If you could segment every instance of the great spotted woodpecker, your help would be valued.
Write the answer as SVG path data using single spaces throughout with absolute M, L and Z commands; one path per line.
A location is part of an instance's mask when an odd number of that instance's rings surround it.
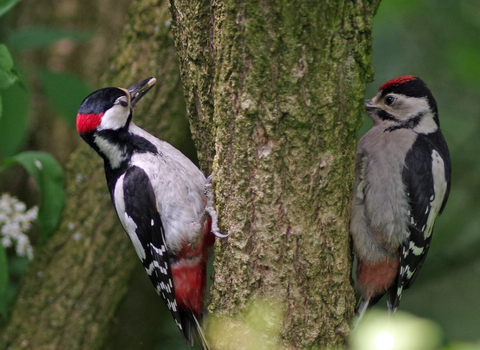
M 367 114 L 373 119 L 375 125 L 361 138 L 357 146 L 355 180 L 351 209 L 350 231 L 353 239 L 354 252 L 357 259 L 356 277 L 359 288 L 363 294 L 357 312 L 357 322 L 368 307 L 376 303 L 383 295 L 387 294 L 389 310 L 394 311 L 398 306 L 403 291 L 412 285 L 426 257 L 430 245 L 435 219 L 443 211 L 449 195 L 451 176 L 451 167 L 448 148 L 440 129 L 437 105 L 432 93 L 421 79 L 413 76 L 404 76 L 389 81 L 381 86 L 376 96 L 370 100 L 365 101 Z
M 113 87 L 104 88 L 94 92 L 84 99 L 77 113 L 77 129 L 80 135 L 103 159 L 108 188 L 117 214 L 157 292 L 166 303 L 178 327 L 189 343 L 193 345 L 193 328 L 196 332 L 204 350 L 209 348 L 199 324 L 202 314 L 202 305 L 206 284 L 206 263 L 215 237 L 227 237 L 219 232 L 216 212 L 213 205 L 210 181 L 186 156 L 169 144 L 153 136 L 132 123 L 133 107 L 157 81 L 153 78 L 148 78 L 126 89 Z

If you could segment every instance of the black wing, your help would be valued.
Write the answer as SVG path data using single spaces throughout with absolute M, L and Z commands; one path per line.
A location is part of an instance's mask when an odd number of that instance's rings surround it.
M 420 134 L 411 149 L 407 154 L 402 175 L 403 183 L 405 184 L 410 206 L 409 220 L 409 227 L 410 235 L 408 240 L 404 243 L 400 252 L 400 258 L 399 271 L 396 283 L 388 292 L 390 307 L 394 310 L 398 305 L 403 289 L 408 289 L 413 283 L 417 276 L 419 271 L 425 260 L 431 241 L 435 217 L 443 211 L 450 191 L 451 168 L 448 149 L 442 134 L 439 130 L 437 132 L 427 135 Z M 440 209 L 432 214 L 432 203 L 435 199 L 435 195 L 432 152 L 437 151 L 444 164 L 444 179 L 437 179 L 437 181 L 445 181 L 447 186 L 445 194 L 442 200 Z
M 141 168 L 135 166 L 128 169 L 125 174 L 123 182 L 123 192 L 125 207 L 125 229 L 136 249 L 141 261 L 157 292 L 162 298 L 171 312 L 180 330 L 185 336 L 181 323 L 181 318 L 177 306 L 170 264 L 171 254 L 167 249 L 164 234 L 164 229 L 157 208 L 156 200 L 153 188 L 147 175 Z M 132 220 L 134 225 L 130 224 Z

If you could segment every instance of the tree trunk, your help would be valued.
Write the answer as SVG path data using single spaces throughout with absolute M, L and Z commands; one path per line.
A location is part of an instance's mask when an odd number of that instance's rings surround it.
M 83 142 L 78 150 L 71 156 L 66 172 L 67 205 L 58 231 L 41 250 L 36 251 L 36 256 L 25 277 L 7 328 L 2 333 L 0 340 L 0 349 L 59 349 L 100 349 L 106 337 L 115 310 L 125 293 L 133 268 L 139 264 L 134 251 L 116 216 L 108 193 L 101 159 Z M 130 20 L 122 36 L 112 60 L 109 71 L 103 77 L 103 85 L 126 87 L 149 76 L 156 76 L 158 80 L 155 89 L 143 98 L 136 111 L 135 118 L 136 123 L 187 151 L 191 144 L 175 50 L 169 27 L 170 15 L 165 1 L 141 0 L 133 3 L 130 9 Z
M 214 283 L 209 309 L 213 314 L 234 317 L 232 324 L 223 321 L 222 333 L 241 332 L 236 341 L 212 333 L 214 349 L 241 349 L 246 339 L 238 323 L 247 317 L 241 313 L 252 300 L 265 299 L 279 307 L 282 316 L 279 320 L 280 334 L 274 334 L 272 341 L 280 341 L 287 348 L 333 347 L 345 344 L 355 301 L 350 275 L 351 265 L 348 228 L 350 192 L 352 187 L 356 138 L 363 106 L 364 84 L 372 79 L 371 52 L 371 24 L 379 1 L 241 1 L 171 0 L 170 5 L 177 49 L 194 139 L 203 159 L 203 170 L 213 167 L 216 202 L 222 229 L 231 236 L 217 244 Z

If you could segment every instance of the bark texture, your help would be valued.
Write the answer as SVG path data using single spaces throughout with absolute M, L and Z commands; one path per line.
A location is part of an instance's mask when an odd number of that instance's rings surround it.
M 71 157 L 66 172 L 67 204 L 61 224 L 57 232 L 42 250 L 36 252 L 36 257 L 25 278 L 8 325 L 1 335 L 0 349 L 89 349 L 100 349 L 106 337 L 114 311 L 125 293 L 133 268 L 139 263 L 131 244 L 118 222 L 107 189 L 101 159 L 83 143 Z M 188 148 L 189 133 L 177 61 L 171 33 L 169 29 L 169 11 L 165 2 L 153 0 L 140 0 L 133 3 L 130 9 L 130 18 L 111 62 L 110 69 L 102 79 L 104 86 L 127 86 L 149 76 L 157 76 L 157 85 L 139 104 L 134 117 L 136 123 L 154 134 L 169 140 L 181 149 Z
M 364 84 L 374 78 L 371 63 L 371 33 L 372 19 L 380 1 L 241 1 L 171 0 L 170 7 L 194 140 L 203 158 L 203 170 L 213 168 L 216 201 L 223 231 L 231 236 L 217 244 L 214 283 L 209 310 L 216 314 L 242 318 L 241 313 L 252 300 L 264 298 L 280 305 L 282 313 L 280 339 L 285 348 L 330 348 L 343 345 L 347 336 L 355 301 L 350 275 L 351 265 L 348 228 L 350 191 L 353 181 L 354 159 L 357 131 L 363 106 Z M 220 343 L 213 347 L 220 349 L 243 348 L 238 344 Z M 215 147 L 214 160 L 210 165 L 212 143 Z M 221 332 L 235 332 L 235 324 Z

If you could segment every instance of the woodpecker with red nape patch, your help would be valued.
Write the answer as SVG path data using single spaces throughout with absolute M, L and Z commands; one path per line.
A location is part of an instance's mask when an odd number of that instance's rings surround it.
M 356 278 L 362 296 L 357 313 L 357 323 L 367 308 L 375 304 L 386 293 L 389 311 L 394 311 L 398 306 L 403 291 L 412 285 L 426 257 L 430 245 L 435 219 L 443 211 L 450 192 L 451 168 L 448 147 L 440 129 L 437 105 L 432 93 L 420 78 L 412 76 L 403 76 L 389 81 L 381 86 L 376 96 L 370 100 L 365 101 L 366 112 L 373 120 L 375 125 L 361 138 L 357 146 L 355 180 L 352 199 L 350 229 L 357 261 Z
M 155 85 L 155 78 L 148 78 L 126 89 L 113 87 L 104 88 L 94 92 L 84 99 L 77 113 L 77 129 L 80 135 L 103 159 L 108 188 L 117 214 L 157 292 L 165 302 L 184 337 L 193 346 L 193 328 L 196 332 L 204 350 L 209 348 L 200 326 L 206 282 L 206 265 L 215 237 L 227 237 L 219 232 L 216 212 L 213 205 L 210 180 L 186 156 L 169 144 L 153 136 L 132 123 L 133 107 Z

